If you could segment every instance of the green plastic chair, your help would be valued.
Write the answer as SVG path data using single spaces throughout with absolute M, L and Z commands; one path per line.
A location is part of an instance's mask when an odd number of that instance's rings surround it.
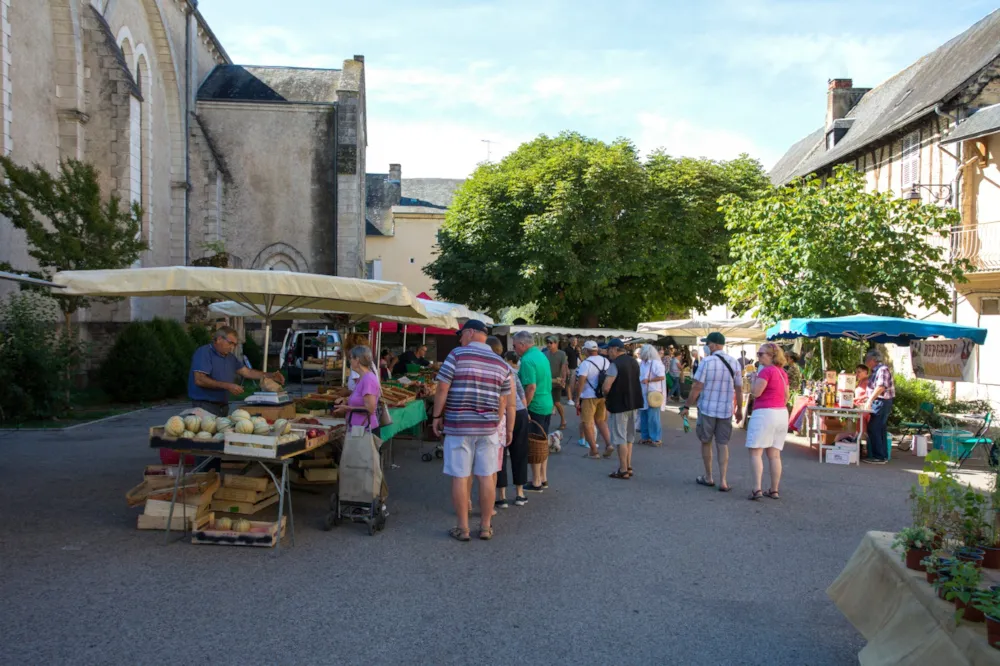
M 900 425 L 903 430 L 900 436 L 900 445 L 909 437 L 909 443 L 906 447 L 912 447 L 913 438 L 915 435 L 930 434 L 931 428 L 930 422 L 932 419 L 934 411 L 934 407 L 933 403 L 927 402 L 922 402 L 919 407 L 912 420 L 900 422 Z M 901 445 L 899 450 L 908 450 L 908 448 L 904 449 Z
M 992 420 L 992 412 L 986 412 L 982 425 L 973 437 L 963 439 L 956 442 L 956 446 L 962 450 L 956 465 L 960 468 L 965 461 L 972 456 L 976 448 L 981 446 L 987 450 L 989 461 L 993 464 L 997 464 L 997 453 L 993 441 L 986 436 Z

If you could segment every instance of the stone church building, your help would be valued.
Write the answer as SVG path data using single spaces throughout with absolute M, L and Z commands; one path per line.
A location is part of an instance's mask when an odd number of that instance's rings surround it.
M 356 55 L 337 70 L 235 65 L 197 8 L 197 0 L 0 0 L 0 60 L 2 64 L 2 96 L 0 100 L 0 149 L 20 164 L 37 163 L 54 172 L 61 160 L 71 158 L 93 163 L 100 173 L 102 192 L 140 203 L 144 211 L 142 235 L 150 246 L 138 263 L 142 266 L 184 265 L 213 253 L 220 241 L 235 267 L 286 270 L 365 277 L 365 196 L 366 111 L 364 58 Z M 81 321 L 123 321 L 158 316 L 184 317 L 184 299 L 133 299 L 81 312 Z M 23 233 L 0 217 L 0 260 L 22 270 L 34 268 Z

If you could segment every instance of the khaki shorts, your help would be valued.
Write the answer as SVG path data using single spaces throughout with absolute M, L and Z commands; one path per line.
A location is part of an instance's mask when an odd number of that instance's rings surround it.
M 721 418 L 711 417 L 699 414 L 696 423 L 696 434 L 700 442 L 704 444 L 711 444 L 713 439 L 718 446 L 727 446 L 731 438 L 733 428 L 732 417 L 726 418 Z
M 607 419 L 607 415 L 604 398 L 590 398 L 588 399 L 583 399 L 581 403 L 581 417 L 582 423 L 589 425 L 599 422 L 605 422 Z

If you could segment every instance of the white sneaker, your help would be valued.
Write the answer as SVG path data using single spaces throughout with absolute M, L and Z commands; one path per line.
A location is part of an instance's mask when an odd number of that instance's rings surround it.
M 568 400 L 567 403 L 568 406 L 575 406 L 575 405 L 574 401 L 570 400 Z

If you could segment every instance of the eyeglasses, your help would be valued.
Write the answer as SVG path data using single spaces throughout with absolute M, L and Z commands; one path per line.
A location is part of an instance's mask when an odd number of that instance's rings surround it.
M 768 355 L 768 356 L 772 355 L 770 352 L 766 351 L 758 351 L 757 353 L 757 357 L 762 357 L 760 356 Z
M 226 342 L 233 346 L 236 346 L 240 343 L 236 340 L 234 340 L 229 338 L 225 338 Z

